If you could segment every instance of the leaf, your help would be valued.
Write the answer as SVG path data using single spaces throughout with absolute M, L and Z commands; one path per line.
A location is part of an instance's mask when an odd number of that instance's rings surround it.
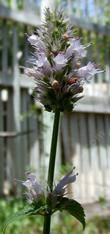
M 65 197 L 63 197 L 57 207 L 58 210 L 63 211 L 61 210 L 66 210 L 68 212 L 78 220 L 83 225 L 83 229 L 85 229 L 85 215 L 83 207 L 76 201 L 72 199 L 69 199 Z
M 41 207 L 28 206 L 26 207 L 20 211 L 19 211 L 9 218 L 4 225 L 3 229 L 3 233 L 5 234 L 6 232 L 6 230 L 9 224 L 14 221 L 20 218 L 24 218 L 24 217 L 32 215 L 36 215 L 37 214 L 45 208 L 46 207 L 41 206 Z

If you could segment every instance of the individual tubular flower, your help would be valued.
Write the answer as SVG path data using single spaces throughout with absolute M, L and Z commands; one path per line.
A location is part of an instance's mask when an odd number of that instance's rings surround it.
M 76 181 L 76 176 L 77 178 L 78 173 L 74 174 L 76 173 L 73 173 L 73 170 L 76 168 L 72 168 L 74 169 L 72 170 L 63 177 L 55 187 L 53 191 L 54 194 L 57 194 L 57 196 L 65 196 L 65 192 L 68 185 L 68 184 L 72 183 Z
M 66 53 L 66 57 L 68 57 L 68 58 L 75 55 L 77 57 L 81 58 L 85 57 L 87 53 L 84 46 L 81 44 L 80 39 L 77 39 L 73 38 L 70 43 L 70 45 L 67 49 Z
M 35 47 L 38 52 L 44 52 L 45 50 L 45 44 L 43 42 L 37 35 L 34 34 L 29 37 L 28 38 L 29 43 L 34 47 Z
M 90 62 L 85 66 L 80 68 L 79 68 L 77 72 L 78 77 L 80 77 L 80 81 L 82 79 L 84 81 L 88 81 L 92 78 L 91 77 L 95 75 L 96 73 L 101 72 L 100 69 L 101 68 L 96 68 L 95 64 Z
M 32 55 L 29 61 L 29 66 L 24 70 L 27 76 L 34 77 L 36 86 L 34 90 L 36 102 L 40 102 L 44 107 L 47 111 L 51 111 L 55 112 L 57 108 L 60 112 L 67 111 L 72 111 L 74 107 L 76 102 L 82 97 L 81 93 L 83 92 L 83 84 L 88 81 L 93 76 L 101 70 L 96 68 L 95 64 L 88 62 L 86 66 L 82 66 L 83 59 L 87 53 L 86 49 L 88 46 L 81 45 L 81 40 L 73 35 L 73 30 L 64 19 L 62 12 L 56 12 L 52 13 L 48 8 L 45 13 L 45 20 L 44 24 L 37 28 L 36 32 L 30 36 L 28 36 L 28 40 L 32 47 L 33 51 Z
M 65 67 L 68 61 L 66 57 L 65 58 L 65 54 L 61 53 L 57 53 L 59 54 L 53 58 L 54 63 L 55 61 L 55 66 L 54 64 L 53 69 L 55 69 L 55 71 L 61 71 L 63 67 L 64 68 Z

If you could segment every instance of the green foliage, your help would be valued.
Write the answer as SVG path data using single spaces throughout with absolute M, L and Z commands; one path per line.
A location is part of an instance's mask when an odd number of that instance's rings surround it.
M 5 234 L 6 232 L 6 228 L 7 230 L 8 225 L 16 220 L 20 219 L 18 218 L 23 218 L 27 216 L 28 215 L 32 214 L 33 210 L 31 207 L 25 207 L 25 209 L 23 209 L 20 211 L 19 211 L 10 217 L 6 222 L 3 227 L 3 233 Z
M 18 209 L 19 209 L 17 212 L 9 213 L 13 215 L 11 215 L 7 218 L 6 219 L 5 224 L 4 222 L 3 228 L 2 230 L 4 234 L 6 233 L 8 227 L 13 223 L 17 222 L 19 220 L 24 219 L 24 223 L 26 217 L 31 217 L 35 216 L 37 218 L 36 214 L 37 215 L 44 215 L 47 209 L 48 208 L 44 205 L 41 205 L 43 204 L 39 202 L 33 205 L 24 205 L 22 209 L 21 207 L 20 210 L 18 205 Z M 56 203 L 55 211 L 60 210 L 58 211 L 63 211 L 65 210 L 70 214 L 76 218 L 83 226 L 84 229 L 85 227 L 85 216 L 84 211 L 80 204 L 74 200 L 70 199 L 63 197 L 58 205 Z M 12 204 L 13 209 L 13 201 L 11 201 L 10 205 L 10 209 Z M 3 204 L 5 204 L 6 203 L 1 203 L 1 207 L 3 208 Z M 19 201 L 18 204 L 19 206 Z
M 110 217 L 103 218 L 100 217 L 96 217 L 89 221 L 88 221 L 85 229 L 83 233 L 80 223 L 76 221 L 72 216 L 68 215 L 68 212 L 64 211 L 62 213 L 56 214 L 59 215 L 59 223 L 53 223 L 52 228 L 52 233 L 57 234 L 84 234 L 110 234 Z M 30 217 L 20 218 L 10 224 L 8 227 L 6 234 L 41 234 L 42 232 L 43 221 L 43 217 L 41 216 L 32 216 Z M 3 229 L 3 225 L 10 216 L 10 214 L 14 214 L 19 211 L 22 210 L 25 204 L 26 203 L 21 200 L 13 199 L 9 200 L 1 200 L 0 203 L 0 234 L 3 234 L 2 229 Z M 53 214 L 53 218 L 54 220 L 54 216 Z
M 11 225 L 8 225 L 7 232 L 5 233 L 10 234 L 29 234 L 38 233 L 38 234 L 42 233 L 42 225 L 43 221 L 41 216 L 36 218 L 36 216 L 26 217 L 24 218 L 23 216 L 23 208 L 25 204 L 26 203 L 20 200 L 14 199 L 12 199 L 7 201 L 3 200 L 0 201 L 0 228 L 1 226 L 0 234 L 4 233 L 3 232 L 3 230 L 7 223 L 7 219 L 9 224 Z M 28 209 L 26 208 L 24 212 L 26 214 L 26 209 L 28 213 L 29 211 L 29 207 Z M 12 220 L 10 216 L 11 213 L 13 215 Z M 13 222 L 10 221 L 14 220 L 13 221 Z M 21 215 L 21 219 L 20 217 Z M 19 216 L 19 220 L 18 218 Z M 30 211 L 31 213 L 31 210 Z
M 37 206 L 31 206 L 33 205 L 29 206 L 31 205 L 24 206 L 24 208 L 23 208 L 19 211 L 18 211 L 14 214 L 7 220 L 6 221 L 6 222 L 3 227 L 3 233 L 5 234 L 7 229 L 8 225 L 15 221 L 17 221 L 19 219 L 23 218 L 23 219 L 27 216 L 31 216 L 43 213 L 46 208 L 47 207 L 42 206 L 42 205 L 40 202 L 35 205 Z
M 0 3 L 5 6 L 9 8 L 11 8 L 13 4 L 13 1 L 11 0 L 1 0 Z M 23 1 L 21 0 L 17 0 L 16 3 L 17 9 L 19 9 L 19 10 L 23 9 Z
M 105 207 L 107 200 L 106 202 L 106 198 L 105 198 L 101 196 L 100 196 L 98 200 L 98 204 L 99 203 L 101 207 Z

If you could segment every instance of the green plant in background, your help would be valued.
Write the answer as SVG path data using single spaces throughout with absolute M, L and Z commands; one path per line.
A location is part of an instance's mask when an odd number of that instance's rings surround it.
M 15 216 L 15 218 L 12 223 L 8 226 L 7 233 L 12 234 L 33 234 L 34 232 L 40 234 L 42 230 L 42 218 L 39 216 L 37 220 L 34 216 L 30 216 L 32 217 L 27 217 L 22 220 L 23 219 L 17 219 L 17 221 Z M 16 199 L 10 199 L 8 200 L 1 200 L 0 203 L 0 227 L 4 227 L 3 226 L 3 223 L 7 220 L 9 219 L 10 213 L 13 213 L 13 219 L 15 214 L 15 215 L 21 212 L 19 211 L 26 205 L 24 201 Z M 0 228 L 0 234 L 4 232 L 3 231 L 2 228 Z M 10 224 L 10 219 L 9 222 Z M 8 225 L 8 222 L 7 223 Z
M 67 190 L 68 184 L 72 183 L 76 181 L 77 173 L 74 172 L 74 168 L 59 181 L 56 186 L 53 186 L 55 163 L 57 143 L 58 134 L 60 117 L 60 112 L 72 112 L 77 101 L 82 97 L 83 87 L 84 83 L 89 81 L 93 75 L 102 71 L 94 63 L 90 62 L 84 64 L 84 59 L 86 56 L 86 48 L 90 45 L 82 45 L 80 39 L 74 35 L 73 27 L 70 27 L 68 22 L 64 18 L 63 13 L 60 11 L 51 12 L 48 8 L 45 12 L 45 21 L 31 36 L 27 36 L 28 40 L 32 47 L 32 55 L 28 61 L 27 66 L 24 70 L 27 76 L 34 78 L 36 86 L 34 91 L 35 95 L 35 101 L 40 103 L 46 111 L 53 112 L 54 114 L 54 121 L 53 130 L 50 153 L 50 159 L 49 164 L 47 184 L 44 186 L 39 183 L 34 173 L 27 173 L 26 180 L 21 183 L 25 186 L 26 190 L 27 205 L 20 211 L 12 217 L 12 220 L 16 218 L 28 216 L 34 216 L 39 215 L 44 216 L 44 223 L 43 234 L 50 234 L 51 216 L 57 211 L 66 211 L 82 223 L 84 229 L 85 227 L 85 216 L 83 208 L 77 201 L 68 198 Z

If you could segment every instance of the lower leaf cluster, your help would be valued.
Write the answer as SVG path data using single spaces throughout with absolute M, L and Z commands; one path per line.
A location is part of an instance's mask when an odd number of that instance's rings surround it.
M 50 192 L 47 199 L 48 200 L 44 202 L 41 200 L 37 202 L 30 205 L 28 205 L 22 209 L 22 210 L 18 212 L 8 220 L 7 221 L 3 229 L 3 233 L 5 234 L 6 232 L 7 227 L 9 224 L 17 219 L 22 218 L 28 216 L 42 215 L 43 216 L 51 214 L 49 215 L 51 215 L 57 211 L 59 211 L 61 212 L 65 210 L 66 211 L 74 217 L 83 225 L 83 230 L 85 227 L 85 215 L 83 207 L 76 201 L 72 199 L 68 199 L 67 197 L 57 196 L 53 196 L 52 192 L 51 194 Z

